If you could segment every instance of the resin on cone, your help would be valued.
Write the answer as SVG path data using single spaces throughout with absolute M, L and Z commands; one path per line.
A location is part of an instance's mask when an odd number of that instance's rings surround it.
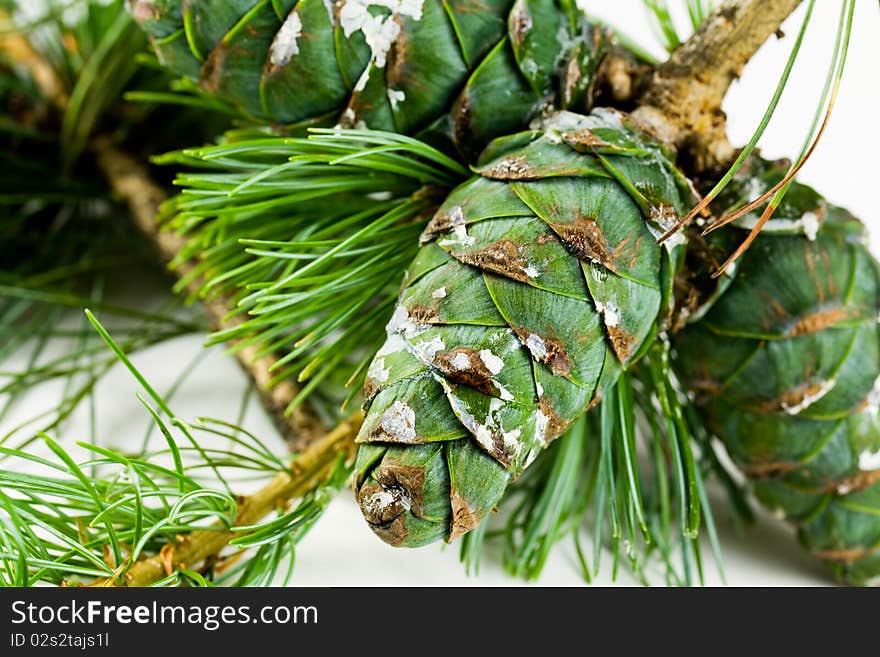
M 440 539 L 450 540 L 474 528 L 498 502 L 509 481 L 523 471 L 541 450 L 602 395 L 637 357 L 669 315 L 673 275 L 684 247 L 673 241 L 659 246 L 657 239 L 692 201 L 690 187 L 659 146 L 624 114 L 600 109 L 588 117 L 562 112 L 549 117 L 541 129 L 498 139 L 483 154 L 474 178 L 454 190 L 427 226 L 420 251 L 407 273 L 397 307 L 387 327 L 388 339 L 371 364 L 366 384 L 366 417 L 359 435 L 356 491 L 363 513 L 375 532 L 392 545 L 417 546 Z

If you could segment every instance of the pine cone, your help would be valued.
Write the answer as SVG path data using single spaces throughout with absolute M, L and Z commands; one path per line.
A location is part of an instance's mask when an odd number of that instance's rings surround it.
M 474 178 L 453 191 L 426 228 L 420 252 L 407 273 L 397 308 L 387 328 L 388 338 L 371 365 L 366 384 L 366 417 L 359 435 L 356 491 L 362 510 L 374 531 L 391 545 L 417 546 L 443 538 L 450 540 L 474 528 L 497 503 L 510 480 L 520 474 L 538 453 L 599 397 L 638 356 L 659 323 L 668 319 L 673 275 L 682 247 L 655 240 L 691 201 L 690 187 L 661 149 L 624 114 L 599 109 L 588 117 L 562 112 L 550 118 L 542 130 L 499 139 L 486 150 Z
M 235 104 L 245 113 L 263 121 L 284 124 L 315 123 L 360 126 L 420 136 L 432 142 L 453 142 L 470 160 L 493 137 L 523 129 L 546 106 L 587 110 L 595 70 L 608 39 L 590 25 L 573 3 L 562 0 L 449 0 L 349 0 L 332 4 L 325 0 L 129 0 L 133 14 L 150 36 L 159 59 L 174 71 L 199 81 L 202 88 Z
M 701 405 L 708 428 L 719 437 L 737 463 L 752 480 L 756 495 L 765 505 L 797 524 L 801 542 L 816 556 L 828 562 L 843 580 L 861 585 L 880 575 L 880 427 L 878 423 L 878 382 L 880 378 L 880 268 L 865 246 L 865 227 L 846 211 L 828 203 L 806 185 L 794 184 L 783 206 L 699 314 L 705 316 L 675 337 L 676 368 Z M 738 182 L 744 197 L 756 196 L 778 180 L 784 171 L 758 162 L 755 171 Z M 743 230 L 734 228 L 717 232 L 710 244 L 720 258 L 745 236 Z M 747 229 L 756 217 L 747 215 L 740 225 Z

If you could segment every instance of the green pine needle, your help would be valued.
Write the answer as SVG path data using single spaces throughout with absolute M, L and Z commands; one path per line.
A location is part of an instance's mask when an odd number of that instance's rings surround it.
M 666 0 L 642 0 L 645 6 L 653 20 L 653 25 L 656 29 L 666 50 L 671 52 L 681 44 L 682 40 L 675 25 L 668 7 Z M 689 8 L 692 3 L 688 2 Z
M 502 530 L 491 529 L 501 521 L 490 517 L 462 541 L 460 557 L 470 573 L 477 572 L 484 542 L 503 540 L 503 563 L 510 573 L 529 580 L 539 577 L 553 545 L 570 536 L 586 582 L 601 572 L 603 551 L 612 551 L 611 575 L 613 579 L 623 558 L 637 579 L 649 584 L 654 564 L 659 564 L 668 584 L 687 585 L 704 581 L 699 534 L 704 527 L 719 574 L 724 578 L 722 557 L 713 518 L 705 490 L 705 477 L 715 473 L 714 453 L 702 435 L 696 440 L 686 420 L 693 408 L 677 390 L 669 367 L 668 346 L 661 341 L 650 350 L 631 376 L 625 374 L 594 411 L 587 413 L 553 444 L 508 492 L 501 505 Z M 595 540 L 591 566 L 584 551 L 580 534 L 588 526 Z M 697 445 L 704 459 L 698 463 L 691 451 L 690 443 Z
M 47 457 L 20 447 L 0 447 L 0 454 L 10 465 L 0 469 L 0 584 L 18 586 L 41 583 L 74 585 L 96 577 L 122 577 L 140 557 L 158 554 L 164 546 L 176 542 L 180 535 L 196 530 L 233 528 L 238 503 L 221 474 L 257 472 L 264 478 L 285 469 L 283 462 L 263 443 L 238 427 L 216 420 L 205 419 L 192 427 L 176 418 L 167 403 L 147 381 L 100 322 L 88 312 L 93 327 L 162 411 L 146 407 L 165 440 L 165 446 L 134 457 L 97 445 L 81 442 L 76 445 L 94 455 L 79 461 L 65 447 L 44 433 L 38 438 L 48 450 Z M 237 567 L 224 571 L 219 561 L 208 565 L 204 572 L 182 571 L 157 583 L 161 585 L 181 584 L 205 586 L 218 582 L 243 586 L 264 585 L 289 580 L 295 545 L 311 528 L 350 475 L 352 467 L 341 458 L 328 478 L 306 495 L 291 511 L 253 526 L 234 528 L 249 535 L 233 543 L 237 553 L 245 555 Z M 206 439 L 226 438 L 234 444 L 234 450 L 206 447 Z
M 404 272 L 418 250 L 418 238 L 445 191 L 468 176 L 467 169 L 441 152 L 411 137 L 369 130 L 313 129 L 309 138 L 270 137 L 254 130 L 231 134 L 219 145 L 171 153 L 155 161 L 191 169 L 175 180 L 184 190 L 164 208 L 170 226 L 189 238 L 177 261 L 194 265 L 178 288 L 200 279 L 199 297 L 232 297 L 242 321 L 212 336 L 212 344 L 238 339 L 236 350 L 257 344 L 260 354 L 278 353 L 274 381 L 293 378 L 303 385 L 290 407 L 316 395 L 338 408 L 354 399 L 362 385 L 367 364 L 384 337 L 384 329 Z
M 804 18 L 797 36 L 774 93 L 758 125 L 747 143 L 740 152 L 734 162 L 720 179 L 703 199 L 707 203 L 715 198 L 722 192 L 755 149 L 771 120 L 787 85 L 790 74 L 798 55 L 810 21 L 815 4 L 815 0 L 809 0 Z

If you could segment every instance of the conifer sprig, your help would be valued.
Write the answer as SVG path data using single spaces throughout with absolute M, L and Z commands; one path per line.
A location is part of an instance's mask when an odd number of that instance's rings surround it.
M 97 344 L 93 329 L 71 317 L 70 310 L 90 306 L 113 318 L 112 326 L 127 351 L 134 352 L 165 340 L 203 329 L 205 325 L 183 310 L 179 301 L 162 299 L 157 306 L 119 298 L 119 286 L 111 284 L 122 267 L 138 266 L 149 271 L 153 258 L 150 247 L 126 222 L 118 221 L 119 213 L 103 186 L 85 172 L 75 177 L 61 173 L 56 139 L 41 133 L 0 130 L 0 140 L 6 147 L 3 152 L 12 169 L 0 182 L 0 204 L 5 212 L 0 234 L 4 250 L 0 254 L 0 425 L 0 445 L 32 441 L 39 431 L 54 432 L 81 403 L 91 403 L 91 390 L 116 360 Z M 31 417 L 17 416 L 17 404 L 24 395 L 39 389 L 45 402 L 39 413 Z
M 204 149 L 182 152 L 169 160 L 198 169 L 192 179 L 180 178 L 194 191 L 172 223 L 192 240 L 188 257 L 203 257 L 197 274 L 207 276 L 201 296 L 230 295 L 249 318 L 245 324 L 215 338 L 240 337 L 269 351 L 291 354 L 276 369 L 278 379 L 295 375 L 307 382 L 300 399 L 315 390 L 333 390 L 328 408 L 336 409 L 347 374 L 354 382 L 369 359 L 388 313 L 382 302 L 395 296 L 405 250 L 434 205 L 433 189 L 453 186 L 468 173 L 433 149 L 389 135 L 380 143 L 376 134 L 329 130 L 312 140 L 264 141 L 268 132 L 248 130 L 233 135 L 215 151 Z M 561 440 L 520 484 L 523 495 L 505 530 L 507 563 L 512 572 L 532 577 L 539 571 L 553 542 L 576 531 L 584 520 L 585 498 L 596 510 L 596 542 L 602 545 L 602 526 L 611 528 L 611 545 L 641 573 L 639 553 L 660 554 L 675 584 L 700 580 L 702 560 L 692 538 L 702 518 L 716 547 L 702 477 L 714 465 L 689 406 L 670 379 L 664 354 L 653 354 L 618 386 L 603 408 Z M 267 473 L 284 468 L 278 457 L 235 428 L 214 422 L 191 427 L 174 419 L 164 395 L 153 394 L 156 435 L 177 436 L 152 458 L 137 454 L 171 471 L 151 475 L 168 487 L 173 508 L 181 501 L 181 471 L 206 489 L 194 489 L 181 508 L 182 533 L 201 532 L 213 520 L 220 522 L 218 534 L 230 527 L 229 509 L 223 505 L 236 481 L 225 470 Z M 349 473 L 343 461 L 333 461 L 299 507 L 263 524 L 246 523 L 235 529 L 253 533 L 226 541 L 196 570 L 170 560 L 172 537 L 160 528 L 141 552 L 152 559 L 168 557 L 168 576 L 149 580 L 159 584 L 267 583 L 279 575 L 295 542 L 316 518 Z M 103 560 L 103 567 L 79 553 L 73 567 L 106 571 L 132 548 L 118 537 L 132 530 L 130 522 L 179 522 L 159 514 L 148 518 L 126 502 L 102 499 L 100 486 L 86 487 L 80 473 L 117 468 L 133 459 L 95 446 L 97 456 L 81 464 L 58 445 L 37 434 L 51 450 L 49 462 L 61 469 L 75 500 L 101 498 L 89 521 L 101 537 L 86 547 Z M 7 331 L 20 316 L 26 318 L 37 347 L 67 331 L 82 349 L 60 364 L 29 368 L 37 377 L 20 379 L 23 391 L 42 376 L 80 369 L 91 372 L 114 357 L 101 356 L 89 328 L 38 331 L 59 314 L 58 303 L 103 302 L 101 277 L 92 280 L 87 295 L 41 290 L 36 297 L 19 278 L 11 279 L 9 295 L 15 303 Z M 20 509 L 28 507 L 14 495 L 0 499 L 9 526 L 3 535 L 4 565 L 11 578 L 46 567 L 37 540 L 29 540 Z M 481 539 L 495 535 L 485 524 L 462 546 L 469 563 L 477 560 Z M 257 555 L 234 563 L 218 553 L 225 543 L 253 549 Z M 226 433 L 236 449 L 208 449 L 201 438 Z M 648 475 L 636 457 L 638 449 L 651 451 L 656 471 Z M 45 458 L 20 447 L 7 449 L 9 459 Z M 688 0 L 689 14 L 695 25 L 705 3 Z M 106 523 L 117 508 L 130 510 L 116 525 Z M 21 309 L 36 298 L 42 304 L 36 316 Z M 577 472 L 571 461 L 589 457 L 594 460 Z M 641 423 L 650 429 L 637 439 L 633 427 Z M 687 445 L 696 436 L 700 447 L 693 455 Z M 184 331 L 185 321 L 160 326 Z M 161 96 L 146 92 L 142 99 L 160 102 Z M 124 340 L 117 353 L 124 361 L 128 346 Z M 253 150 L 235 150 L 250 140 Z M 145 322 L 150 318 L 132 314 L 132 320 Z M 670 565 L 683 558 L 681 570 Z
M 292 561 L 294 544 L 308 531 L 350 474 L 345 444 L 332 441 L 314 464 L 289 467 L 255 436 L 223 422 L 205 419 L 195 425 L 178 418 L 100 323 L 90 314 L 89 320 L 110 349 L 143 387 L 149 401 L 141 398 L 165 445 L 136 455 L 81 441 L 76 445 L 92 455 L 78 460 L 69 450 L 43 432 L 38 437 L 48 450 L 0 447 L 7 463 L 0 471 L 0 579 L 5 585 L 26 586 L 41 582 L 71 585 L 97 578 L 108 584 L 136 579 L 143 560 L 156 559 L 167 564 L 166 578 L 149 578 L 140 584 L 206 584 L 216 578 L 243 586 L 277 581 L 276 575 Z M 227 570 L 223 567 L 233 555 L 215 553 L 188 568 L 175 565 L 173 554 L 182 535 L 194 532 L 228 534 L 221 545 L 233 545 L 232 553 L 249 551 L 243 566 Z M 247 501 L 234 495 L 231 486 L 256 475 L 282 483 L 276 496 L 246 516 Z M 299 496 L 303 499 L 273 520 L 261 521 L 277 504 Z M 215 445 L 218 437 L 229 441 L 230 449 L 205 446 L 209 438 Z
M 187 244 L 176 261 L 197 263 L 177 284 L 180 289 L 201 278 L 201 298 L 229 297 L 236 302 L 237 312 L 248 315 L 247 321 L 213 335 L 212 343 L 238 339 L 237 348 L 258 344 L 262 353 L 283 353 L 274 368 L 275 381 L 294 376 L 304 384 L 292 407 L 317 391 L 336 390 L 336 402 L 352 398 L 362 386 L 365 368 L 384 336 L 384 327 L 399 289 L 401 274 L 418 249 L 418 237 L 446 190 L 469 174 L 461 164 L 418 140 L 396 134 L 364 130 L 315 129 L 308 138 L 288 138 L 244 132 L 232 134 L 224 144 L 198 149 L 189 149 L 157 158 L 159 164 L 173 164 L 190 170 L 175 179 L 184 190 L 164 208 L 170 226 L 186 236 Z
M 651 583 L 659 570 L 668 585 L 689 585 L 704 582 L 703 560 L 699 536 L 704 527 L 715 562 L 723 580 L 723 560 L 704 482 L 718 467 L 707 444 L 695 439 L 687 402 L 677 389 L 670 368 L 667 343 L 656 344 L 631 375 L 625 375 L 596 411 L 587 414 L 571 427 L 511 489 L 502 502 L 500 518 L 489 518 L 474 532 L 462 538 L 461 559 L 472 572 L 478 567 L 482 543 L 502 541 L 504 566 L 513 575 L 531 580 L 539 576 L 553 545 L 566 538 L 572 539 L 585 581 L 591 581 L 601 570 L 603 552 L 611 550 L 611 575 L 615 579 L 622 561 L 642 583 Z M 582 532 L 588 526 L 593 542 L 591 550 L 582 545 Z
M 0 575 L 5 585 L 72 584 L 126 582 L 159 585 L 260 585 L 284 583 L 292 572 L 296 543 L 308 532 L 352 473 L 344 443 L 331 443 L 320 470 L 307 470 L 300 484 L 294 486 L 297 460 L 290 472 L 278 455 L 254 436 L 222 421 L 203 419 L 193 425 L 176 416 L 163 397 L 152 388 L 101 324 L 89 317 L 103 339 L 147 392 L 142 402 L 156 426 L 160 444 L 140 453 L 128 454 L 99 445 L 76 443 L 91 455 L 81 459 L 43 432 L 38 436 L 44 448 L 0 448 L 7 465 L 0 469 L 2 524 L 0 531 Z M 668 365 L 661 355 L 649 354 L 648 361 L 656 373 L 624 378 L 602 413 L 591 414 L 574 426 L 515 487 L 502 508 L 503 532 L 479 530 L 464 540 L 462 551 L 475 566 L 483 540 L 504 540 L 504 562 L 512 574 L 530 578 L 539 576 L 552 546 L 561 539 L 573 535 L 587 580 L 599 573 L 601 549 L 611 547 L 615 574 L 622 558 L 644 582 L 657 554 L 670 584 L 694 583 L 702 579 L 700 547 L 693 539 L 693 506 L 701 506 L 711 536 L 715 536 L 704 494 L 695 502 L 704 474 L 655 420 L 653 430 L 638 441 L 659 457 L 653 473 L 636 459 L 635 436 L 622 428 L 655 416 L 658 396 L 651 382 L 658 378 L 670 393 Z M 239 522 L 243 507 L 234 489 L 256 477 L 268 481 L 276 502 L 261 505 L 266 514 L 279 502 L 301 495 L 301 500 L 263 521 L 261 514 Z M 595 552 L 590 565 L 578 538 L 586 520 L 592 527 Z M 198 537 L 202 543 L 218 543 L 210 555 L 178 542 L 181 536 Z M 177 548 L 202 557 L 181 567 L 174 559 Z M 164 576 L 155 576 L 155 568 L 138 566 L 144 562 L 164 564 Z M 677 526 L 678 509 L 690 510 L 691 515 Z M 229 441 L 230 448 L 214 447 L 217 437 Z M 680 410 L 678 394 L 665 401 Z

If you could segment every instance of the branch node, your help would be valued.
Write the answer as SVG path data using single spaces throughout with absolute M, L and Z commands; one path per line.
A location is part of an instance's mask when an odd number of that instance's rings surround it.
M 685 167 L 694 175 L 714 177 L 728 165 L 737 153 L 726 137 L 726 118 L 722 108 L 722 102 L 732 82 L 740 76 L 746 64 L 768 38 L 779 33 L 781 24 L 803 0 L 726 0 L 701 26 L 694 35 L 674 51 L 667 62 L 656 68 L 640 98 L 634 116 L 648 125 L 678 151 Z

